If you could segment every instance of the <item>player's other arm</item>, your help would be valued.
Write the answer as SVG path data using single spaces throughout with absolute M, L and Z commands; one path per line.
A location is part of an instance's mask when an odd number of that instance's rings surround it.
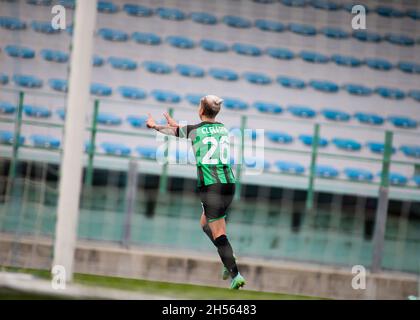
M 164 115 L 167 121 L 167 125 L 158 125 L 153 118 L 149 112 L 148 117 L 146 124 L 148 128 L 151 128 L 163 134 L 176 136 L 178 132 L 179 126 L 179 125 L 168 113 L 164 113 Z

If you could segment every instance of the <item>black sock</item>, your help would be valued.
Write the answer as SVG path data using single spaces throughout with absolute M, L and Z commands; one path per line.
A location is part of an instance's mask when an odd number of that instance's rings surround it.
M 212 242 L 214 245 L 215 243 L 213 237 L 212 232 L 208 224 L 205 224 L 202 228 L 204 232 L 209 238 Z
M 222 235 L 220 236 L 214 240 L 214 243 L 218 250 L 219 255 L 224 265 L 228 270 L 229 271 L 232 278 L 233 278 L 238 274 L 238 270 L 235 259 L 234 257 L 232 248 L 226 236 L 227 235 Z

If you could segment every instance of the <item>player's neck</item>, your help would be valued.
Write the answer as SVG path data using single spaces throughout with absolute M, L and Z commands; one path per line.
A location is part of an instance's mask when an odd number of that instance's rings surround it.
M 203 122 L 212 122 L 212 123 L 216 122 L 215 118 L 210 118 L 203 116 L 201 118 L 202 123 Z

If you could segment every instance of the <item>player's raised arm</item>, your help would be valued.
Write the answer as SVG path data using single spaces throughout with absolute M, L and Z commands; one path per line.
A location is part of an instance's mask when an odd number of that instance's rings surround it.
M 174 120 L 168 115 L 164 114 L 165 118 L 168 120 L 168 124 L 166 125 L 158 125 L 153 118 L 149 112 L 148 117 L 148 118 L 146 122 L 147 127 L 150 128 L 154 129 L 159 132 L 163 134 L 176 136 L 178 128 L 178 126 Z M 169 123 L 168 116 L 176 125 L 177 126 L 173 126 Z

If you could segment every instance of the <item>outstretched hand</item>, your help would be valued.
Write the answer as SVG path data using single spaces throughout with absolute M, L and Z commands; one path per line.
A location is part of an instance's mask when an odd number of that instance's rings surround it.
M 178 127 L 178 123 L 169 115 L 170 114 L 166 112 L 164 113 L 163 114 L 166 119 L 168 121 L 166 122 L 170 125 L 168 126 L 174 127 Z
M 156 123 L 151 114 L 149 113 L 148 112 L 148 117 L 146 122 L 146 126 L 149 128 L 155 128 L 156 124 Z

